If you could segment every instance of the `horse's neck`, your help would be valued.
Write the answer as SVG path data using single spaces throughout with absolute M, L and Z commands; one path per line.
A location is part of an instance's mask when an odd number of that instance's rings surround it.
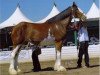
M 58 26 L 64 26 L 62 27 L 67 28 L 70 23 L 72 18 L 70 16 L 62 20 L 57 23 Z
M 67 18 L 61 21 L 54 23 L 53 24 L 51 28 L 52 34 L 55 38 L 56 39 L 61 39 L 66 35 L 66 31 L 68 30 L 66 30 L 68 25 L 70 21 L 70 17 Z

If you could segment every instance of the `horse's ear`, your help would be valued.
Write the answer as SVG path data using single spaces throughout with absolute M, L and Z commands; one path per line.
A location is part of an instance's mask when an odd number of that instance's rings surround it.
M 74 6 L 78 7 L 77 6 L 75 2 L 73 2 L 73 7 L 76 7 Z

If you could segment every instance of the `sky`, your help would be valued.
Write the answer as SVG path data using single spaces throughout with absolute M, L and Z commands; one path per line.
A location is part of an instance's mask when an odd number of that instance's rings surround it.
M 13 13 L 15 11 L 18 4 L 19 2 L 20 8 L 20 9 L 25 16 L 34 22 L 37 21 L 38 21 L 44 18 L 49 14 L 53 7 L 55 1 L 55 5 L 56 4 L 58 9 L 60 12 L 67 8 L 68 7 L 72 5 L 73 1 L 76 2 L 77 6 L 82 9 L 85 14 L 87 13 L 92 5 L 93 1 L 95 1 L 96 4 L 99 9 L 99 0 L 4 0 L 0 0 L 0 23 L 1 23 L 8 19 Z

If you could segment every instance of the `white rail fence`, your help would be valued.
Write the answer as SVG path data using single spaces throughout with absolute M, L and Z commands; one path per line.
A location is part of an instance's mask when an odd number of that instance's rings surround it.
M 62 59 L 65 59 L 63 60 L 68 59 L 77 59 L 78 53 L 77 48 L 76 50 L 76 46 L 65 46 L 67 47 L 63 47 L 62 50 Z M 42 54 L 39 55 L 39 60 L 42 61 L 55 60 L 55 48 L 43 48 L 42 50 Z M 31 61 L 31 57 L 32 51 L 31 49 L 29 50 L 21 50 L 20 54 L 19 55 L 19 60 L 20 62 L 24 62 Z M 100 44 L 96 45 L 89 45 L 89 54 L 90 58 L 96 57 L 100 57 Z M 0 54 L 0 63 L 9 63 L 10 62 L 11 54 L 10 56 L 11 52 L 12 51 L 1 51 Z

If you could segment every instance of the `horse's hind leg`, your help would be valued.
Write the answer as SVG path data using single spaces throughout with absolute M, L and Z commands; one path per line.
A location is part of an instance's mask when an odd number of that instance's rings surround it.
M 54 70 L 61 71 L 66 71 L 66 69 L 62 66 L 61 65 L 61 51 L 62 45 L 62 41 L 58 41 L 60 42 L 55 42 L 56 52 L 56 61 L 54 66 Z
M 9 69 L 9 73 L 12 74 L 18 74 L 16 73 L 21 70 L 18 69 L 18 57 L 21 46 L 22 45 L 17 45 L 14 49 L 11 54 L 11 60 Z
M 17 72 L 21 72 L 21 70 L 18 68 L 18 56 L 19 56 L 20 48 L 16 54 L 16 56 L 15 56 L 15 64 L 16 64 Z M 21 47 L 20 47 L 21 48 Z

